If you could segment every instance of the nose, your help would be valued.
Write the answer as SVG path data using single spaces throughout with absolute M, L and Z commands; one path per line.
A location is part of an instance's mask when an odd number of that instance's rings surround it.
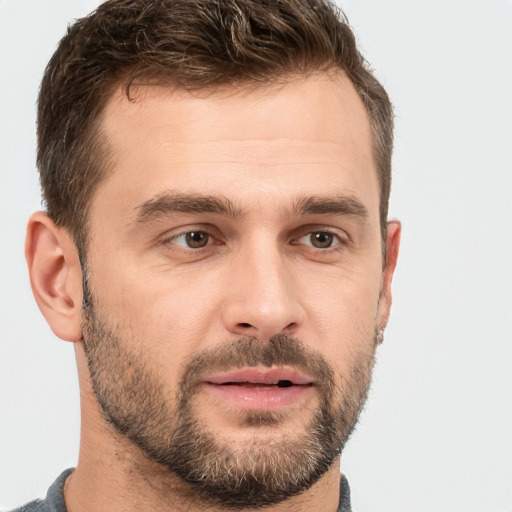
M 241 253 L 231 262 L 228 280 L 225 287 L 227 291 L 222 313 L 222 318 L 225 328 L 238 336 L 252 336 L 262 340 L 268 339 L 279 334 L 294 335 L 303 324 L 305 313 L 300 301 L 296 280 L 293 275 L 293 270 L 277 248 L 268 249 L 262 244 L 258 244 L 258 248 Z

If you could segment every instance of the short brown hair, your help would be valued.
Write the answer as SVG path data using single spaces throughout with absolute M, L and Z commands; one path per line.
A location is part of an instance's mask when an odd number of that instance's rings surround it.
M 354 36 L 343 13 L 328 0 L 109 0 L 88 16 L 78 20 L 69 28 L 48 65 L 41 86 L 38 107 L 38 164 L 44 200 L 49 217 L 70 231 L 79 249 L 85 247 L 88 210 L 92 195 L 106 174 L 105 148 L 99 128 L 100 115 L 116 87 L 124 83 L 128 95 L 132 81 L 139 78 L 161 80 L 179 88 L 193 89 L 249 83 L 267 83 L 285 76 L 340 69 L 350 78 L 366 108 L 372 125 L 374 152 L 381 192 L 380 205 L 381 232 L 385 239 L 390 188 L 393 135 L 393 112 L 387 93 L 373 75 L 356 45 Z

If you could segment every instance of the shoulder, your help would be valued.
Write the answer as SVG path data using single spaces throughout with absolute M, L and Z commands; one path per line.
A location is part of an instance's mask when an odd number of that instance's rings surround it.
M 45 503 L 45 500 L 39 499 L 37 499 L 18 508 L 12 510 L 9 512 L 44 512 L 50 510 L 46 507 Z
M 73 469 L 68 469 L 61 474 L 49 489 L 45 499 L 37 499 L 26 504 L 9 512 L 67 512 L 64 499 L 63 488 L 67 477 L 72 473 Z
M 337 512 L 352 512 L 350 494 L 350 487 L 346 478 L 342 473 L 340 483 L 340 500 L 339 507 Z

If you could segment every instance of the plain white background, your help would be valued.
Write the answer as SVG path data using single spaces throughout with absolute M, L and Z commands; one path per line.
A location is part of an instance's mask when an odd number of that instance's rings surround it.
M 355 30 L 362 49 L 396 104 L 397 123 L 391 215 L 403 221 L 403 245 L 394 287 L 395 297 L 392 319 L 380 352 L 370 399 L 358 427 L 343 456 L 342 468 L 351 482 L 354 508 L 359 512 L 512 512 L 512 2 L 508 0 L 347 0 L 342 4 Z M 41 206 L 35 163 L 35 101 L 43 69 L 69 22 L 95 8 L 97 0 L 0 0 L 0 508 L 9 508 L 45 493 L 49 484 L 64 469 L 76 464 L 79 439 L 79 409 L 76 373 L 72 345 L 54 338 L 32 300 L 23 255 L 24 228 L 29 214 Z

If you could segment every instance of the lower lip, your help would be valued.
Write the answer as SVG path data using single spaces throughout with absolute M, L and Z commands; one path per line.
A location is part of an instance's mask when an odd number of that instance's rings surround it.
M 303 401 L 312 390 L 312 386 L 304 385 L 297 385 L 283 388 L 263 386 L 261 387 L 248 387 L 233 385 L 222 385 L 210 383 L 204 383 L 205 388 L 219 397 L 242 409 L 263 412 L 271 412 L 278 411 L 288 406 Z

